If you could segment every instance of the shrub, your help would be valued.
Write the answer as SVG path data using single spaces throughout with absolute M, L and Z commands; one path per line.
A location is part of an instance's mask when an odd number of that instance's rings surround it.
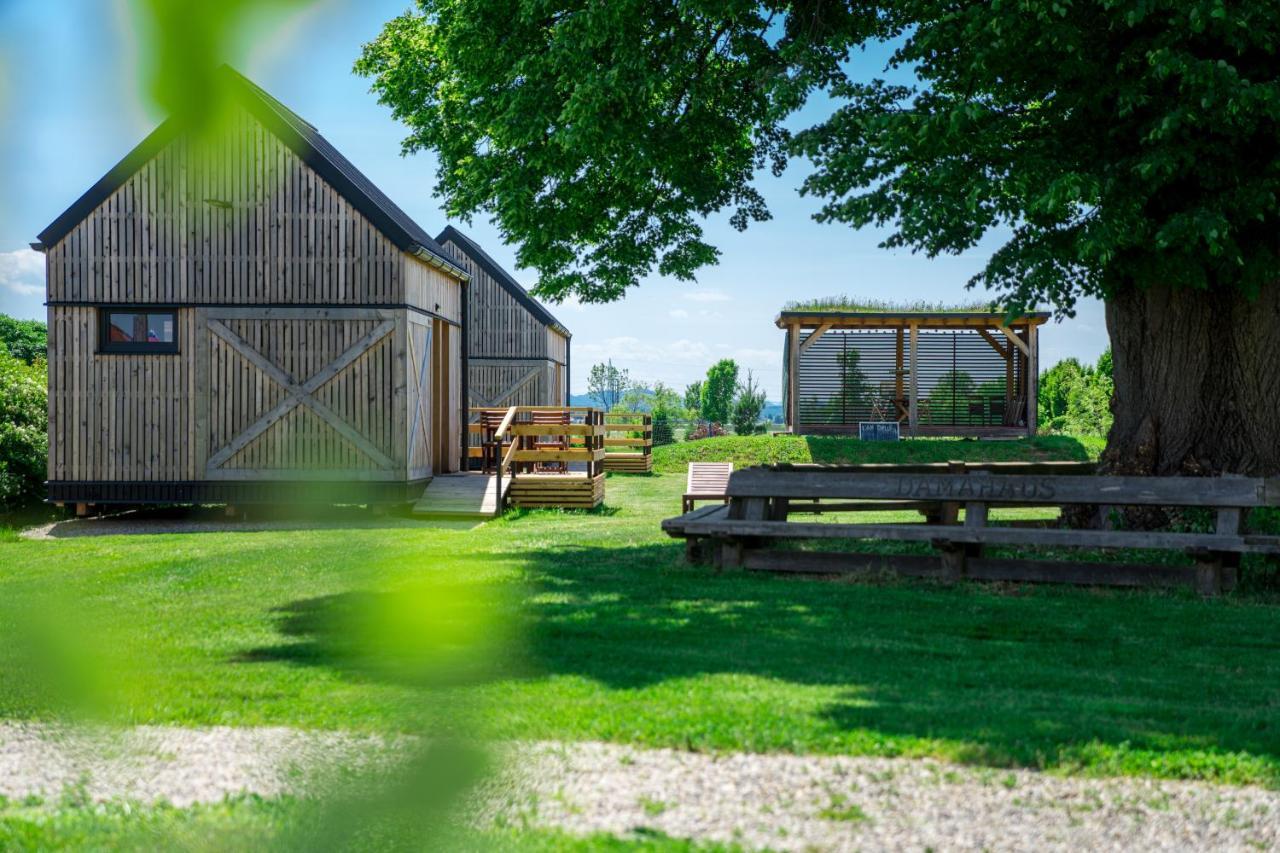
M 697 440 L 712 437 L 718 437 L 727 435 L 727 432 L 721 424 L 714 422 L 700 422 L 695 429 L 686 435 L 686 441 Z
M 47 367 L 42 357 L 30 364 L 11 355 L 5 347 L 0 346 L 0 506 L 9 507 L 39 495 L 46 473 L 48 449 L 47 424 Z
M 666 408 L 656 408 L 652 414 L 652 439 L 654 447 L 668 445 L 674 443 L 674 437 L 670 414 Z
M 735 434 L 742 435 L 750 435 L 765 431 L 765 426 L 759 422 L 766 402 L 766 394 L 755 381 L 752 372 L 748 369 L 746 381 L 739 387 L 738 396 L 732 408 L 732 423 Z
M 47 359 L 47 329 L 45 323 L 35 320 L 20 320 L 0 313 L 0 341 L 14 357 L 28 364 L 32 364 L 38 359 Z

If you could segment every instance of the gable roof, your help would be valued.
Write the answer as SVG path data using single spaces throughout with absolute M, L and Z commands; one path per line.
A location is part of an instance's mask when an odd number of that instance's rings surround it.
M 220 69 L 238 99 L 260 122 L 325 180 L 401 250 L 412 254 L 465 280 L 467 276 L 428 233 L 403 211 L 321 135 L 318 130 L 265 91 L 229 66 L 223 65 Z M 177 123 L 171 118 L 161 124 L 42 232 L 33 248 L 46 248 L 57 243 L 179 134 Z
M 456 246 L 490 276 L 520 304 L 542 323 L 555 329 L 567 338 L 572 336 L 569 330 L 562 324 L 539 302 L 503 268 L 493 259 L 474 241 L 450 224 L 436 238 L 438 243 L 452 242 Z

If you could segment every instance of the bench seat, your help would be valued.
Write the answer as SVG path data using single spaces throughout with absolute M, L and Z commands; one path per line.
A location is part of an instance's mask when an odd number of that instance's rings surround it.
M 912 523 L 825 523 L 731 519 L 729 506 L 715 506 L 662 521 L 662 529 L 673 537 L 816 539 L 872 539 L 885 540 L 1084 548 L 1140 548 L 1228 550 L 1246 553 L 1280 554 L 1280 536 L 1246 534 L 1231 536 L 1214 533 L 1179 533 L 1173 532 L 1058 529 L 1054 528 L 974 527 Z

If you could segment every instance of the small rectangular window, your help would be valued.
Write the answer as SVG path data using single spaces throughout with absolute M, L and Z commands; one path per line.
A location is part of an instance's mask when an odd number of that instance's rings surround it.
M 177 314 L 175 310 L 137 308 L 133 309 L 100 309 L 101 320 L 99 350 L 108 353 L 176 353 L 178 349 L 176 324 Z

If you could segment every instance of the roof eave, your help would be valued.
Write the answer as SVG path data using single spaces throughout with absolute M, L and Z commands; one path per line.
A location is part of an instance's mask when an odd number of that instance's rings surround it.
M 467 271 L 451 262 L 441 258 L 435 253 L 418 244 L 411 244 L 407 250 L 410 254 L 431 266 L 441 270 L 457 278 L 462 284 L 470 283 L 471 277 Z

